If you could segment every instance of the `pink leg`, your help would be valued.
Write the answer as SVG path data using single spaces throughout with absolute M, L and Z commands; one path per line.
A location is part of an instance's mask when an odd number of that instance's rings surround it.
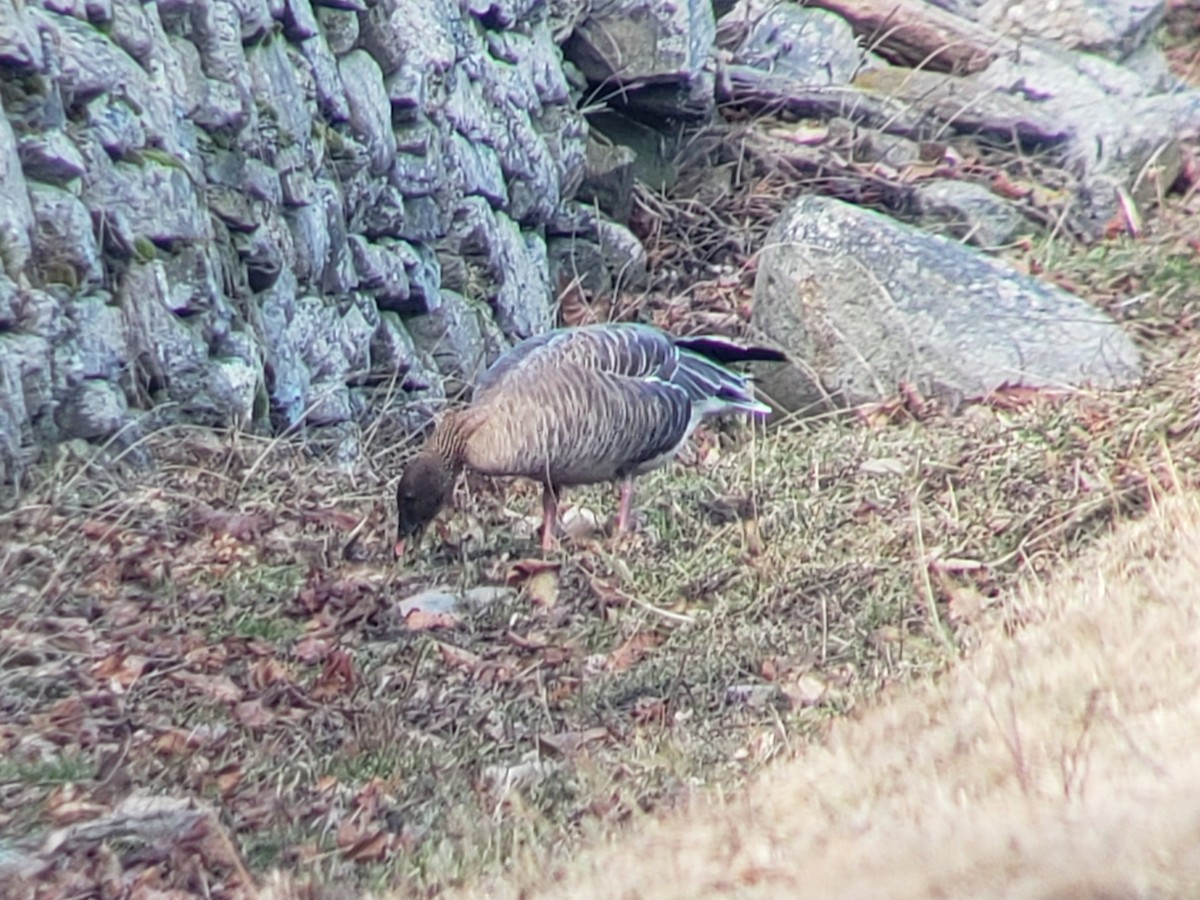
M 557 521 L 557 497 L 552 487 L 547 483 L 544 487 L 542 500 L 543 510 L 543 525 L 541 537 L 541 545 L 543 550 L 551 550 L 556 546 L 555 533 Z
M 617 535 L 627 533 L 630 529 L 632 515 L 631 511 L 633 491 L 633 480 L 631 476 L 623 480 L 620 487 L 620 498 L 616 526 Z

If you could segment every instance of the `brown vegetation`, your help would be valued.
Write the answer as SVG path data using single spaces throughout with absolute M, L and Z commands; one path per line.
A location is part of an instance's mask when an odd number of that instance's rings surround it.
M 835 723 L 827 739 L 764 773 L 746 794 L 725 802 L 699 802 L 557 872 L 538 896 L 682 898 L 714 895 L 867 898 L 989 897 L 1036 898 L 1195 897 L 1200 891 L 1200 551 L 1200 496 L 1190 494 L 1168 500 L 1141 522 L 1123 529 L 1047 585 L 1016 592 L 981 637 L 980 648 L 931 684 L 895 691 L 855 720 Z

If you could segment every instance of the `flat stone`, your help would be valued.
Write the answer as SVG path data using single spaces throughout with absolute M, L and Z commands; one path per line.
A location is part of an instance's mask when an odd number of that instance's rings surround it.
M 85 380 L 74 386 L 58 406 L 55 416 L 61 438 L 68 439 L 75 438 L 89 440 L 107 437 L 118 431 L 124 423 L 128 410 L 128 404 L 124 394 L 118 386 L 102 380 Z
M 207 79 L 205 100 L 197 115 L 201 126 L 238 131 L 248 122 L 253 106 L 253 86 L 242 44 L 242 19 L 233 3 L 199 0 L 189 6 L 192 42 L 198 51 L 204 74 Z
M 35 182 L 29 184 L 29 197 L 34 215 L 33 260 L 43 282 L 66 284 L 73 289 L 99 284 L 104 276 L 93 228 L 92 220 L 87 208 L 76 196 L 60 188 Z
M 411 308 L 409 284 L 407 270 L 416 266 L 420 260 L 406 243 L 384 239 L 377 243 L 370 242 L 363 235 L 350 235 L 349 244 L 358 277 L 359 289 L 369 292 L 381 309 L 408 312 L 418 311 Z
M 453 31 L 454 23 L 461 16 L 456 7 L 449 4 L 428 3 L 423 0 L 381 0 L 360 17 L 360 44 L 380 66 L 384 74 L 391 74 L 407 63 L 432 73 L 445 73 L 454 65 L 458 57 Z
M 258 293 L 269 289 L 276 283 L 282 271 L 286 254 L 279 241 L 275 239 L 275 230 L 268 227 L 259 229 L 253 233 L 239 236 L 235 235 L 233 242 L 240 262 L 245 267 L 247 284 L 251 291 Z
M 299 287 L 292 271 L 285 268 L 271 287 L 263 291 L 249 308 L 248 313 L 255 332 L 261 340 L 264 368 L 273 422 L 279 427 L 293 427 L 303 422 L 305 411 L 305 398 L 308 394 L 311 377 L 291 330 L 296 311 L 296 298 Z
M 402 380 L 403 376 L 413 368 L 417 359 L 417 351 L 414 343 L 397 312 L 383 311 L 380 316 L 380 321 L 369 345 L 371 371 L 389 380 L 394 377 Z
M 494 208 L 501 209 L 507 204 L 508 194 L 499 158 L 493 149 L 485 145 L 472 142 L 462 135 L 454 132 L 449 139 L 449 163 L 461 179 L 463 194 L 485 198 Z
M 914 190 L 914 198 L 926 229 L 952 236 L 983 248 L 999 248 L 1032 231 L 1034 227 L 1013 204 L 997 196 L 982 185 L 966 181 L 942 179 L 922 182 Z
M 577 193 L 581 201 L 595 205 L 605 213 L 619 221 L 627 221 L 631 212 L 637 154 L 628 147 L 611 143 L 596 136 L 590 136 L 587 143 L 584 174 Z
M 378 64 L 364 51 L 352 51 L 340 60 L 339 69 L 350 107 L 350 123 L 356 137 L 366 146 L 370 159 L 370 172 L 379 176 L 388 170 L 396 153 L 396 141 L 391 122 L 391 106 L 383 82 L 383 74 Z
M 352 395 L 346 384 L 339 380 L 331 379 L 310 383 L 308 394 L 305 398 L 306 414 L 305 423 L 312 426 L 324 426 L 335 425 L 350 420 L 354 414 L 354 407 Z
M 757 19 L 735 56 L 736 61 L 813 87 L 848 84 L 862 65 L 864 54 L 849 23 L 836 14 L 823 10 L 782 4 L 773 6 Z
M 551 284 L 560 289 L 576 282 L 585 292 L 594 297 L 610 296 L 613 288 L 613 276 L 598 241 L 574 235 L 547 238 L 548 270 Z
M 70 358 L 65 368 L 76 378 L 116 381 L 127 365 L 130 358 L 124 317 L 120 308 L 112 304 L 107 296 L 88 295 L 71 300 L 67 314 L 73 325 L 71 341 L 65 342 Z
M 328 8 L 318 8 L 316 12 L 320 30 L 331 53 L 338 57 L 355 49 L 359 35 L 359 17 L 354 11 Z
M 504 334 L 515 341 L 539 334 L 553 326 L 552 305 L 553 292 L 549 283 L 547 250 L 544 240 L 535 232 L 523 232 L 517 224 L 502 213 L 496 213 L 496 239 L 490 251 L 488 272 L 495 287 L 491 298 L 496 320 Z
M 114 0 L 112 7 L 112 20 L 109 33 L 113 41 L 132 57 L 144 64 L 151 59 L 155 51 L 156 29 L 141 0 Z M 151 11 L 157 19 L 157 8 Z
M 286 0 L 283 20 L 284 26 L 284 33 L 291 41 L 303 41 L 318 35 L 320 31 L 317 18 L 309 0 Z
M 1001 92 L 974 79 L 927 71 L 911 70 L 897 67 L 864 71 L 853 82 L 858 91 L 870 92 L 923 111 L 962 133 L 977 134 L 1003 141 L 1010 141 L 1015 137 L 1026 144 L 1045 145 L 1061 143 L 1071 135 L 1061 118 L 1040 104 L 1031 103 L 1023 97 Z
M 345 87 L 342 82 L 336 58 L 325 41 L 315 38 L 301 43 L 301 54 L 308 63 L 315 90 L 318 107 L 328 124 L 333 125 L 348 122 L 350 118 L 350 107 L 347 100 Z
M 91 102 L 87 107 L 87 122 L 90 134 L 114 160 L 127 158 L 133 151 L 146 146 L 146 134 L 136 113 L 123 101 L 115 101 L 105 95 Z
M 195 185 L 188 173 L 182 166 L 145 158 L 140 163 L 118 162 L 89 171 L 81 198 L 94 216 L 104 222 L 112 237 L 131 253 L 138 239 L 148 240 L 158 245 L 167 246 L 175 242 L 199 241 L 209 236 L 208 218 Z
M 715 21 L 710 0 L 685 0 L 672 4 L 649 4 L 635 0 L 627 2 L 609 0 L 591 5 L 588 15 L 577 27 L 564 48 L 564 56 L 581 69 L 591 83 L 627 84 L 633 82 L 689 81 L 695 79 L 706 64 L 716 37 Z
M 0 65 L 10 66 L 19 69 L 44 70 L 45 62 L 40 39 L 33 21 L 25 15 L 24 4 L 19 7 L 11 0 L 0 0 Z
M 201 412 L 204 421 L 213 422 L 214 418 L 206 400 L 208 349 L 201 329 L 171 312 L 167 303 L 171 288 L 163 262 L 155 261 L 132 264 L 121 278 L 117 293 L 117 301 L 124 314 L 128 329 L 130 354 L 155 402 L 173 402 L 177 414 L 187 421 L 189 411 Z
M 350 197 L 349 225 L 351 230 L 366 235 L 369 239 L 392 238 L 404 239 L 408 234 L 405 197 L 394 185 L 373 183 L 359 186 L 363 189 Z
M 1053 41 L 1069 49 L 1076 49 L 1099 54 L 1119 61 L 1145 42 L 1161 22 L 1167 6 L 1163 0 L 1062 0 L 1053 4 L 1039 5 L 1011 0 L 994 0 L 990 2 L 974 4 L 975 19 L 999 32 Z
M 299 146 L 308 140 L 312 130 L 312 118 L 297 76 L 297 71 L 288 55 L 286 40 L 271 40 L 248 49 L 245 57 L 250 77 L 255 103 L 266 106 L 278 131 L 276 142 L 282 146 Z
M 470 301 L 461 295 L 450 291 L 441 291 L 441 305 L 431 312 L 406 319 L 405 324 L 418 350 L 430 354 L 438 370 L 447 381 L 446 390 L 449 395 L 467 390 L 487 367 L 488 355 L 483 326 L 483 321 L 491 317 L 486 305 Z
M 0 109 L 0 263 L 5 271 L 12 275 L 20 274 L 32 254 L 32 237 L 34 218 L 19 157 L 17 141 L 8 120 Z
M 203 245 L 185 245 L 161 259 L 167 286 L 163 299 L 168 309 L 179 316 L 190 317 L 215 309 L 220 305 L 222 296 L 216 268 L 207 247 Z
M 21 166 L 25 177 L 48 183 L 63 185 L 75 180 L 85 173 L 85 164 L 79 149 L 65 133 L 58 129 L 24 136 L 19 140 L 18 151 Z
M 40 335 L 25 333 L 0 333 L 0 408 L 6 407 L 12 421 L 28 428 L 33 421 L 50 416 L 53 410 L 53 350 L 51 342 Z
M 596 222 L 597 238 L 605 266 L 612 274 L 614 282 L 620 290 L 635 289 L 643 289 L 648 286 L 648 261 L 646 249 L 636 235 L 625 226 L 603 218 Z
M 1057 387 L 1083 385 L 1104 389 L 1129 385 L 1141 377 L 1142 363 L 1134 343 L 1109 316 L 1072 294 L 1021 274 L 1001 262 L 956 243 L 912 229 L 882 215 L 824 197 L 807 196 L 789 206 L 766 237 L 755 286 L 753 325 L 796 360 L 796 366 L 766 365 L 758 369 L 764 394 L 790 411 L 822 408 L 830 400 L 853 405 L 892 396 L 902 381 L 952 402 L 984 396 L 1004 386 Z

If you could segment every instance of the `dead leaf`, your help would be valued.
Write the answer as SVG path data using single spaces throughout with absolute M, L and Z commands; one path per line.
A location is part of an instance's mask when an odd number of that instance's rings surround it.
M 462 626 L 462 622 L 454 613 L 445 612 L 429 612 L 419 609 L 413 609 L 404 618 L 405 627 L 410 631 L 416 632 L 443 629 L 454 629 Z
M 965 624 L 975 621 L 989 605 L 989 599 L 973 586 L 967 585 L 951 585 L 948 581 L 942 585 L 948 597 L 948 619 L 955 624 Z
M 346 650 L 336 649 L 330 652 L 326 660 L 324 668 L 314 684 L 310 695 L 313 700 L 318 702 L 328 700 L 353 691 L 358 682 L 351 655 Z
M 658 633 L 651 631 L 642 631 L 633 635 L 623 644 L 607 656 L 604 667 L 606 671 L 615 672 L 625 672 L 634 665 L 652 649 L 662 643 L 663 639 Z
M 257 541 L 265 531 L 272 527 L 272 516 L 265 510 L 245 511 L 220 510 L 204 507 L 193 509 L 192 518 L 193 527 L 206 529 L 218 537 L 229 537 L 242 543 L 251 543 Z
M 829 687 L 826 681 L 812 673 L 806 673 L 791 681 L 780 685 L 784 693 L 791 702 L 794 708 L 803 708 L 815 706 L 821 703 L 829 692 Z
M 239 764 L 233 763 L 218 770 L 214 773 L 215 780 L 218 790 L 223 797 L 229 797 L 236 789 L 243 777 L 243 772 Z
M 573 755 L 589 744 L 605 740 L 611 736 L 608 728 L 598 727 L 581 731 L 569 731 L 551 735 L 538 735 L 538 748 L 545 756 L 560 757 Z
M 348 532 L 354 531 L 361 524 L 362 518 L 356 514 L 336 509 L 306 509 L 301 511 L 300 519 L 302 523 L 334 528 L 341 531 Z
M 559 574 L 561 567 L 559 563 L 535 559 L 523 559 L 511 564 L 504 582 L 511 587 L 520 587 L 536 606 L 551 608 L 556 604 L 558 596 Z
M 631 597 L 610 581 L 595 576 L 589 575 L 588 579 L 589 585 L 602 607 L 608 608 L 623 607 L 630 605 L 633 601 Z
M 325 639 L 310 635 L 300 639 L 294 646 L 292 651 L 294 656 L 301 662 L 307 664 L 312 664 L 323 660 L 330 653 L 331 643 Z
M 214 701 L 231 704 L 239 702 L 244 695 L 242 690 L 226 675 L 212 675 L 194 672 L 175 672 L 170 677 L 176 683 L 188 687 Z
M 108 681 L 111 686 L 120 693 L 131 686 L 142 674 L 148 661 L 143 657 L 136 655 L 126 655 L 117 653 L 109 655 L 94 665 L 92 671 L 94 677 Z
M 390 853 L 393 837 L 383 830 L 377 830 L 372 833 L 364 835 L 343 850 L 343 855 L 347 860 L 358 863 L 379 862 L 386 860 Z
M 438 648 L 444 664 L 450 668 L 461 668 L 475 671 L 481 663 L 481 658 L 477 655 L 466 650 L 449 644 L 439 643 Z
M 158 736 L 154 741 L 153 746 L 156 753 L 165 757 L 177 757 L 192 752 L 194 746 L 190 740 L 188 732 L 180 728 L 171 728 Z
M 632 714 L 632 718 L 636 723 L 646 725 L 646 724 L 665 725 L 668 717 L 668 703 L 665 698 L 653 697 L 641 697 L 636 701 Z
M 265 708 L 261 700 L 254 699 L 237 704 L 234 712 L 235 718 L 245 727 L 252 729 L 261 729 L 266 727 L 274 721 L 274 715 Z
M 249 666 L 248 677 L 248 684 L 255 691 L 260 692 L 277 684 L 295 684 L 287 665 L 273 657 L 264 657 L 256 660 Z

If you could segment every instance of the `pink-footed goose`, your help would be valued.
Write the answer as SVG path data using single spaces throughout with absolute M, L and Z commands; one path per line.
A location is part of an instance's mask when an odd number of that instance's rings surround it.
M 747 377 L 727 369 L 724 364 L 754 360 L 781 361 L 787 358 L 775 349 L 742 346 L 717 336 L 674 337 L 646 324 L 614 323 L 557 329 L 526 340 L 501 355 L 479 380 L 470 406 L 447 413 L 403 473 L 397 489 L 398 521 L 397 555 L 403 555 L 407 540 L 419 536 L 450 499 L 457 475 L 465 467 L 491 476 L 523 476 L 543 483 L 542 548 L 553 547 L 559 489 L 565 486 L 622 480 L 617 531 L 629 528 L 633 478 L 669 462 L 704 417 L 729 412 L 768 414 L 770 408 L 755 399 Z

